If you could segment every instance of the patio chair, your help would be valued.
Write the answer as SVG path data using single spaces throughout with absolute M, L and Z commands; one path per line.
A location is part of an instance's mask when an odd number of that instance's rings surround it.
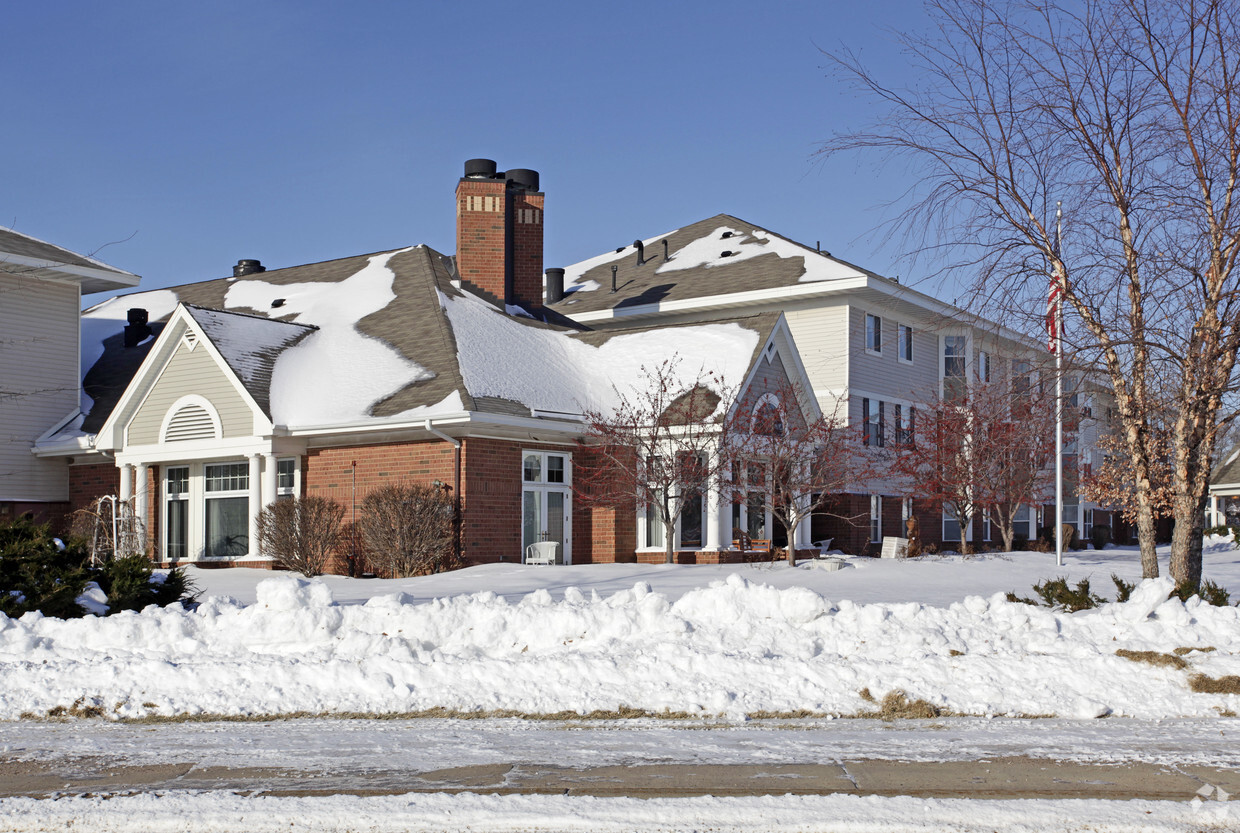
M 530 544 L 525 551 L 525 563 L 533 565 L 552 565 L 556 563 L 558 553 L 559 543 L 555 541 L 542 541 Z

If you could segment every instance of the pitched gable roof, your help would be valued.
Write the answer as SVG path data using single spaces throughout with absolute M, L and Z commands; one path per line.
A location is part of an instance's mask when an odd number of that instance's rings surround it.
M 779 288 L 807 283 L 877 276 L 870 272 L 727 214 L 721 214 L 645 241 L 644 262 L 639 265 L 637 248 L 631 246 L 565 268 L 565 298 L 551 306 L 569 317 L 606 309 L 623 309 L 748 291 Z M 617 291 L 611 293 L 611 266 L 617 266 Z M 663 255 L 665 241 L 669 259 Z

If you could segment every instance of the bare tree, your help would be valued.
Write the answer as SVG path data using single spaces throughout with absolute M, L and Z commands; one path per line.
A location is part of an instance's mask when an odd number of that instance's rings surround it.
M 813 396 L 785 379 L 763 386 L 770 390 L 758 397 L 751 396 L 731 411 L 723 433 L 726 438 L 726 455 L 736 480 L 739 474 L 756 467 L 762 480 L 757 491 L 736 491 L 733 500 L 745 500 L 751 508 L 758 508 L 758 503 L 749 502 L 754 495 L 760 498 L 762 511 L 768 511 L 786 532 L 786 556 L 789 564 L 795 565 L 795 529 L 830 505 L 833 497 L 848 490 L 855 480 L 862 460 L 857 454 L 856 431 L 849 428 L 835 413 L 823 414 L 814 403 Z
M 922 177 L 901 220 L 926 232 L 926 242 L 948 251 L 951 265 L 973 269 L 976 294 L 994 310 L 1040 309 L 1048 272 L 1054 275 L 1070 316 L 1067 348 L 1103 369 L 1114 391 L 1119 429 L 1134 480 L 1133 499 L 1144 576 L 1159 574 L 1155 551 L 1155 444 L 1150 417 L 1163 402 L 1174 416 L 1170 429 L 1174 533 L 1170 571 L 1178 583 L 1196 586 L 1200 580 L 1203 515 L 1218 430 L 1236 418 L 1232 379 L 1240 336 L 1240 299 L 1235 272 L 1240 251 L 1240 6 L 1231 0 L 933 0 L 928 5 L 934 34 L 900 38 L 919 71 L 915 90 L 893 89 L 849 52 L 833 56 L 840 71 L 888 107 L 877 125 L 827 141 L 823 153 L 872 148 L 907 156 L 919 167 Z M 1065 247 L 1057 246 L 1055 213 L 1063 201 Z
M 277 565 L 298 572 L 307 577 L 322 576 L 341 538 L 344 506 L 336 501 L 314 496 L 278 500 L 264 508 L 258 517 L 258 536 L 263 553 L 271 557 Z
M 617 404 L 611 410 L 587 410 L 584 415 L 585 431 L 580 441 L 581 452 L 574 460 L 574 492 L 584 505 L 647 508 L 662 524 L 666 564 L 674 563 L 675 526 L 693 498 L 707 499 L 721 465 L 720 445 L 724 426 L 720 416 L 726 413 L 731 399 L 718 378 L 702 372 L 689 377 L 681 372 L 679 357 L 673 357 L 653 366 L 643 367 L 644 383 L 631 393 L 615 389 Z
M 454 503 L 447 488 L 437 485 L 414 483 L 388 485 L 370 492 L 364 499 L 358 524 L 367 550 L 367 561 L 390 577 L 406 577 L 436 573 L 457 567 L 452 549 L 453 535 Z

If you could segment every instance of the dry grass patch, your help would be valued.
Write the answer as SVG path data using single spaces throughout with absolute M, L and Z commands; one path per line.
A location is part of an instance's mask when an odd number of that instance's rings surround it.
M 948 652 L 951 657 L 955 657 L 964 656 L 965 652 L 956 649 L 952 649 Z
M 746 720 L 759 720 L 824 718 L 830 716 L 824 712 L 818 712 L 802 709 L 788 711 L 774 711 L 762 710 L 746 713 Z
M 902 689 L 894 689 L 886 694 L 876 710 L 860 711 L 855 717 L 890 721 L 900 719 L 929 719 L 947 716 L 957 716 L 953 712 L 939 707 L 923 699 L 910 700 Z M 877 703 L 867 687 L 858 693 L 865 702 Z
M 704 716 L 683 711 L 652 711 L 625 706 L 612 710 L 596 710 L 589 712 L 562 711 L 543 713 L 512 710 L 459 710 L 437 707 L 423 710 L 400 712 L 321 712 L 299 711 L 277 714 L 247 714 L 243 715 L 207 714 L 148 715 L 144 716 L 119 718 L 117 722 L 139 724 L 218 722 L 250 723 L 313 719 L 358 720 L 382 720 L 387 721 L 429 719 L 479 720 L 484 719 L 514 719 L 555 722 L 624 720 L 641 719 L 674 720 L 689 720 Z
M 1189 686 L 1192 692 L 1218 694 L 1240 694 L 1240 676 L 1229 675 L 1216 679 L 1203 674 L 1195 674 L 1189 677 Z
M 1131 661 L 1144 663 L 1161 667 L 1169 667 L 1180 670 L 1188 667 L 1188 663 L 1179 656 L 1153 651 L 1134 651 L 1126 649 L 1118 649 L 1115 654 L 1120 657 Z
M 1184 656 L 1195 651 L 1202 653 L 1208 653 L 1213 652 L 1217 649 L 1213 646 L 1201 647 L 1194 647 L 1183 646 L 1175 648 L 1173 652 L 1176 656 Z

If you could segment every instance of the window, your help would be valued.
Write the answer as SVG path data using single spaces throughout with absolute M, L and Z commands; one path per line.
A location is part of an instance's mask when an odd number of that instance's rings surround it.
M 881 354 L 882 350 L 882 321 L 881 317 L 870 314 L 866 314 L 865 327 L 865 346 L 866 352 L 876 354 Z
M 871 543 L 881 543 L 882 537 L 882 495 L 870 495 L 870 539 Z
M 979 351 L 978 356 L 977 372 L 978 380 L 983 383 L 989 383 L 991 380 L 991 367 L 990 354 L 985 351 Z
M 188 543 L 189 469 L 185 466 L 167 467 L 165 471 L 165 498 L 166 502 L 165 519 L 166 530 L 165 539 L 165 557 L 169 560 L 185 559 L 189 557 Z
M 204 467 L 205 493 L 205 556 L 210 557 L 234 557 L 247 555 L 249 551 L 249 466 L 245 463 L 225 463 L 221 464 L 208 464 Z
M 988 542 L 991 540 L 991 519 L 988 512 L 982 512 L 982 540 Z
M 944 503 L 942 513 L 942 541 L 961 541 L 961 531 L 960 524 L 955 515 L 954 505 L 949 503 Z
M 1030 540 L 1033 536 L 1032 535 L 1031 523 L 1033 519 L 1031 509 L 1028 505 L 1022 505 L 1013 512 L 1012 525 L 1014 538 L 1022 538 L 1026 541 Z
M 967 383 L 965 378 L 967 341 L 965 336 L 943 336 L 943 361 L 942 368 L 943 386 L 942 395 L 945 400 L 955 402 L 963 399 L 967 391 Z
M 649 548 L 663 548 L 665 544 L 665 536 L 660 504 L 662 500 L 661 494 L 652 497 L 647 503 L 645 512 L 646 524 L 645 546 Z
M 898 359 L 902 362 L 911 364 L 913 361 L 913 331 L 912 326 L 901 324 L 898 327 L 898 342 L 897 353 Z
M 767 540 L 766 527 L 766 502 L 764 493 L 755 491 L 748 493 L 746 506 L 747 524 L 746 532 L 751 540 Z
M 862 398 L 863 445 L 881 447 L 885 446 L 884 429 L 884 405 L 883 401 Z
M 903 406 L 897 403 L 894 407 L 894 421 L 895 431 L 894 442 L 897 447 L 913 446 L 914 441 L 914 420 L 915 410 L 913 406 Z
M 277 500 L 294 498 L 296 492 L 296 459 L 292 458 L 277 459 Z

